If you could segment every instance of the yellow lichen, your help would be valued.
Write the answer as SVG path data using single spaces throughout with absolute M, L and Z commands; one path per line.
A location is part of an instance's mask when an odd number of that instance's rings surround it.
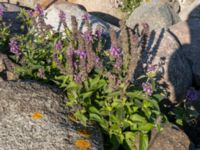
M 35 119 L 39 119 L 43 118 L 43 114 L 40 113 L 40 112 L 36 112 L 32 114 L 32 118 Z
M 88 140 L 80 139 L 75 141 L 75 146 L 79 148 L 81 149 L 79 150 L 88 150 L 89 147 L 90 149 L 91 144 Z

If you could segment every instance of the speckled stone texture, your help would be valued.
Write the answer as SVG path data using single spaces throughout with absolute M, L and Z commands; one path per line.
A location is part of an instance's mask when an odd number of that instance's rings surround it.
M 37 149 L 44 150 L 79 150 L 79 148 L 75 146 L 75 141 L 81 139 L 86 140 L 91 143 L 90 150 L 103 150 L 103 142 L 100 130 L 96 125 L 92 124 L 84 128 L 79 124 L 68 119 L 67 114 L 71 111 L 65 108 L 66 99 L 62 92 L 56 88 L 51 86 L 43 85 L 33 82 L 29 81 L 25 82 L 17 81 L 19 82 L 6 82 L 2 81 L 0 84 L 0 150 L 33 150 Z M 85 130 L 92 133 L 91 135 L 86 137 L 79 132 L 79 130 Z M 36 113 L 43 115 L 39 117 L 32 117 Z
M 152 142 L 152 144 L 149 148 L 149 150 L 193 150 L 194 148 L 194 146 L 190 141 L 186 134 L 181 130 L 177 127 L 176 127 L 171 124 L 166 124 L 162 132 L 161 133 L 157 133 L 157 131 L 155 130 L 152 131 L 152 137 L 153 137 L 157 137 L 155 139 L 153 138 L 154 142 L 152 140 L 150 143 Z

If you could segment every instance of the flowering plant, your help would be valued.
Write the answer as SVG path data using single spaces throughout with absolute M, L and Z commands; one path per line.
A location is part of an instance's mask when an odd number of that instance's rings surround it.
M 102 38 L 102 30 L 98 27 L 95 33 L 92 33 L 89 18 L 83 15 L 83 23 L 87 25 L 88 30 L 83 33 L 78 30 L 78 24 L 74 16 L 71 17 L 72 26 L 72 30 L 69 30 L 66 20 L 65 14 L 62 10 L 58 15 L 60 19 L 60 24 L 65 27 L 64 33 L 57 32 L 53 30 L 45 23 L 44 18 L 46 16 L 38 4 L 35 11 L 38 15 L 37 19 L 29 12 L 22 10 L 19 17 L 25 22 L 28 29 L 28 33 L 24 35 L 17 35 L 10 40 L 10 51 L 14 54 L 12 57 L 17 63 L 21 65 L 17 70 L 21 77 L 29 77 L 48 81 L 52 81 L 60 86 L 65 92 L 68 99 L 67 104 L 71 111 L 69 115 L 73 115 L 85 125 L 89 122 L 97 122 L 105 134 L 109 136 L 113 149 L 120 149 L 120 145 L 128 149 L 136 150 L 136 142 L 139 137 L 139 150 L 146 150 L 148 147 L 149 135 L 152 128 L 161 129 L 161 125 L 164 119 L 159 107 L 159 103 L 163 97 L 156 83 L 156 67 L 150 64 L 144 76 L 142 76 L 143 84 L 138 87 L 135 82 L 134 74 L 139 63 L 143 45 L 145 38 L 148 34 L 148 25 L 144 23 L 142 32 L 137 34 L 134 30 L 128 29 L 121 21 L 121 31 L 118 38 L 114 29 L 110 29 L 111 48 L 107 48 L 104 44 L 106 40 Z
M 9 39 L 10 32 L 9 31 L 9 26 L 6 25 L 3 21 L 3 19 L 4 11 L 2 7 L 0 7 L 0 49 L 2 50 L 6 47 L 4 47 L 8 41 Z

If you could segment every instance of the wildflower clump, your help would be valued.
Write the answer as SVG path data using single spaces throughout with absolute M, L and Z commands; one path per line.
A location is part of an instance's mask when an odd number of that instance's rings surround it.
M 121 30 L 119 36 L 112 27 L 108 32 L 110 40 L 110 47 L 107 46 L 108 39 L 103 38 L 103 30 L 99 26 L 93 34 L 89 19 L 91 17 L 87 14 L 82 17 L 82 23 L 88 27 L 85 32 L 78 31 L 78 23 L 75 16 L 71 16 L 72 30 L 69 30 L 64 12 L 60 11 L 58 15 L 60 19 L 60 24 L 57 31 L 52 30 L 45 22 L 44 18 L 45 14 L 39 5 L 37 5 L 35 11 L 38 15 L 37 19 L 26 11 L 22 10 L 20 16 L 27 26 L 29 32 L 25 35 L 16 35 L 10 42 L 10 50 L 12 53 L 12 58 L 21 66 L 16 69 L 21 78 L 27 78 L 37 79 L 48 82 L 57 84 L 66 94 L 67 100 L 66 104 L 70 111 L 68 115 L 72 120 L 79 121 L 85 126 L 90 122 L 97 122 L 109 140 L 110 144 L 108 149 L 117 148 L 122 146 L 126 149 L 134 149 L 135 145 L 135 141 L 139 138 L 140 144 L 144 149 L 148 149 L 149 134 L 153 128 L 160 129 L 163 121 L 163 115 L 160 111 L 159 103 L 163 97 L 159 94 L 163 92 L 156 83 L 156 72 L 153 67 L 149 67 L 141 79 L 143 84 L 136 86 L 134 76 L 141 58 L 148 34 L 149 29 L 147 24 L 143 24 L 143 31 L 135 31 L 126 27 L 124 21 L 120 22 Z M 76 140 L 75 145 L 80 148 L 87 149 L 90 147 L 90 142 L 83 140 Z M 59 31 L 60 25 L 66 29 L 61 34 Z M 42 118 L 41 114 L 35 114 L 33 118 Z
M 5 45 L 7 45 L 8 41 L 9 41 L 10 33 L 9 29 L 9 25 L 5 25 L 7 24 L 3 21 L 4 15 L 4 11 L 3 7 L 0 7 L 0 48 L 1 50 L 6 48 Z

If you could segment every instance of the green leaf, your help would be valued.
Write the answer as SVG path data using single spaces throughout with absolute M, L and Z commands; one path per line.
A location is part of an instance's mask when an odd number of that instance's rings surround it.
M 93 92 L 94 91 L 90 91 L 88 92 L 83 93 L 80 95 L 81 99 L 82 99 L 85 100 L 83 99 L 90 98 L 92 96 Z
M 125 142 L 126 142 L 128 147 L 126 149 L 132 150 L 136 150 L 135 142 L 135 138 L 136 134 L 134 132 L 126 131 L 128 132 L 124 132 L 125 136 Z
M 99 111 L 96 107 L 92 106 L 90 107 L 89 108 L 90 113 L 99 114 L 101 113 Z
M 147 150 L 148 148 L 148 135 L 143 133 L 140 133 L 140 137 L 139 150 Z
M 101 117 L 97 114 L 91 113 L 89 114 L 90 120 L 92 120 L 97 122 L 101 122 Z
M 85 115 L 80 112 L 82 111 L 75 111 L 77 112 L 73 115 L 77 118 L 78 118 L 83 125 L 86 126 L 86 123 L 88 119 Z
M 139 127 L 139 131 L 140 130 L 146 133 L 148 133 L 148 132 L 152 130 L 150 129 L 152 129 L 156 126 L 152 123 L 145 123 L 147 124 L 143 124 L 139 125 L 138 129 Z
M 130 116 L 130 118 L 133 122 L 146 123 L 146 121 L 145 117 L 140 116 L 142 115 L 136 114 L 134 114 Z
M 181 119 L 176 119 L 176 123 L 181 126 L 183 126 L 183 120 Z

